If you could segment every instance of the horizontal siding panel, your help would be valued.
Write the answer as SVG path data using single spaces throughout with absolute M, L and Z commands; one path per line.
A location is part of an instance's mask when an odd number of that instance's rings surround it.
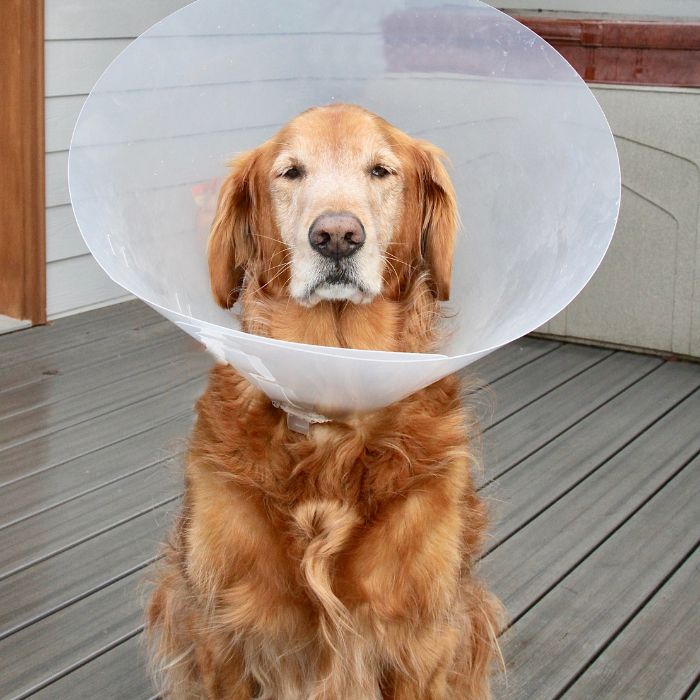
M 124 121 L 93 119 L 90 131 L 101 143 L 99 163 L 86 158 L 82 163 L 91 170 L 85 176 L 87 196 L 92 182 L 105 188 L 105 173 L 119 185 L 119 192 L 179 186 L 223 175 L 225 162 L 237 153 L 260 143 L 271 136 L 282 122 L 301 106 L 294 102 L 289 106 L 281 97 L 290 87 L 275 83 L 270 86 L 273 99 L 266 92 L 265 103 L 251 95 L 251 110 L 238 110 L 220 87 L 212 88 L 223 109 L 208 108 L 201 111 L 200 121 L 188 105 L 197 98 L 191 89 L 162 91 L 164 95 L 170 95 L 169 108 L 164 110 L 148 109 L 144 93 L 134 92 L 120 96 Z M 519 139 L 524 127 L 513 118 L 520 106 L 520 92 L 512 85 L 488 86 L 488 99 L 484 99 L 484 84 L 480 81 L 453 81 L 435 77 L 425 81 L 425 108 L 407 111 L 414 99 L 415 83 L 394 79 L 374 81 L 364 86 L 363 102 L 371 107 L 391 90 L 393 102 L 392 113 L 383 115 L 411 133 L 419 135 L 447 148 L 455 168 L 468 172 L 465 164 L 487 155 L 484 134 L 497 134 L 501 139 L 506 128 L 513 145 L 512 163 L 516 168 Z M 450 122 L 436 125 L 432 97 L 450 89 L 466 96 L 462 107 L 450 116 Z M 552 138 L 566 139 L 567 150 L 576 147 L 577 124 L 564 125 Z M 120 142 L 119 131 L 130 133 L 130 149 Z M 493 118 L 493 106 L 502 111 L 504 119 L 499 122 Z M 551 89 L 542 89 L 541 99 L 552 99 Z M 181 133 L 199 128 L 205 133 L 193 134 Z M 264 126 L 256 126 L 264 120 L 277 120 Z M 52 193 L 60 191 L 57 184 L 49 188 Z M 167 114 L 178 114 L 178 119 L 168 119 Z M 202 101 L 209 106 L 209 98 Z
M 394 2 L 392 7 L 387 10 L 387 5 L 373 0 L 355 0 L 351 2 L 341 2 L 305 3 L 305 11 L 301 12 L 298 3 L 275 0 L 260 0 L 256 2 L 236 3 L 233 12 L 225 8 L 234 4 L 229 0 L 218 0 L 214 5 L 218 11 L 202 12 L 193 7 L 178 15 L 165 27 L 159 26 L 155 32 L 160 36 L 186 35 L 191 36 L 225 36 L 311 34 L 365 34 L 381 32 L 383 20 L 387 14 L 403 4 Z
M 89 252 L 80 232 L 70 204 L 56 207 L 52 207 L 46 210 L 46 228 L 47 262 L 51 262 L 87 254 Z
M 241 149 L 242 142 L 250 146 L 261 142 L 272 135 L 272 131 L 254 137 L 232 134 L 230 139 L 222 138 L 222 134 L 208 134 L 177 139 L 166 139 L 144 142 L 134 149 L 127 149 L 122 145 L 105 146 L 100 149 L 100 163 L 85 159 L 82 178 L 86 190 L 92 190 L 92 183 L 97 183 L 97 196 L 111 196 L 113 181 L 121 197 L 127 193 L 137 193 L 153 189 L 172 188 L 209 180 L 213 176 L 220 177 L 225 174 L 225 163 Z M 61 177 L 66 178 L 66 172 L 56 163 L 55 181 L 50 189 L 58 199 L 67 196 L 67 187 L 61 184 Z M 208 159 L 200 156 L 193 158 L 194 153 L 209 154 Z M 226 150 L 230 141 L 231 149 Z
M 263 83 L 252 80 L 214 84 L 209 74 L 196 76 L 202 84 L 162 87 L 157 91 L 146 89 L 118 93 L 118 106 L 114 105 L 115 95 L 103 93 L 91 97 L 90 132 L 81 135 L 81 144 L 108 144 L 123 141 L 126 132 L 129 141 L 153 141 L 176 136 L 196 136 L 269 127 L 268 133 L 260 132 L 259 138 L 264 139 L 284 123 L 311 105 L 331 102 L 338 93 L 346 100 L 380 111 L 383 117 L 415 135 L 428 136 L 431 131 L 470 127 L 480 120 L 493 123 L 495 109 L 511 117 L 520 110 L 521 98 L 528 98 L 528 90 L 508 81 L 486 83 L 478 77 L 441 74 L 393 74 L 352 79 L 326 77 L 322 79 L 285 77 L 267 80 Z M 436 120 L 434 104 L 443 100 L 446 93 L 460 96 L 448 113 Z M 539 85 L 542 100 L 558 99 L 558 91 Z M 417 84 L 425 97 L 423 106 L 414 104 Z M 392 103 L 386 103 L 386 94 L 392 94 Z M 258 141 L 249 141 L 245 147 L 258 145 Z
M 181 37 L 160 37 L 140 41 L 134 48 L 133 63 L 142 68 L 132 76 L 129 89 L 149 89 L 167 86 L 186 86 L 232 82 L 238 80 L 252 81 L 290 79 L 308 75 L 315 78 L 366 79 L 385 69 L 384 42 L 380 36 L 329 34 L 325 35 L 278 35 L 272 36 L 208 37 L 195 41 L 183 42 Z M 53 40 L 45 43 L 46 77 L 45 96 L 77 95 L 88 93 L 107 66 L 133 40 L 127 39 Z M 285 62 L 279 61 L 280 52 L 290 59 Z M 163 80 L 164 65 L 168 80 Z M 206 75 L 202 75 L 202 66 L 206 66 Z M 251 63 L 251 54 L 257 59 Z
M 46 124 L 45 128 L 46 152 L 54 152 L 66 150 L 69 148 L 73 130 L 81 109 L 86 98 L 83 94 L 73 96 L 51 97 L 45 99 L 45 112 Z
M 163 18 L 193 1 L 191 0 L 45 0 L 45 36 L 48 40 L 105 38 L 118 37 L 135 37 Z
M 223 85 L 198 85 L 163 89 L 156 92 L 150 90 L 119 93 L 119 106 L 115 108 L 113 95 L 96 93 L 91 99 L 90 128 L 88 133 L 81 134 L 81 144 L 108 144 L 122 141 L 126 132 L 130 141 L 144 141 L 176 136 L 184 136 L 258 128 L 266 124 L 272 128 L 267 134 L 261 134 L 262 140 L 270 135 L 287 121 L 311 105 L 328 101 L 328 95 L 322 92 L 317 81 L 297 80 L 293 84 L 288 80 L 266 82 L 264 87 L 254 82 Z M 347 91 L 348 81 L 338 81 L 338 89 Z M 364 85 L 357 80 L 357 94 L 359 98 Z M 199 109 L 193 109 L 192 105 L 204 105 Z M 96 112 L 104 110 L 104 117 Z M 259 145 L 257 141 L 247 146 Z
M 111 281 L 98 265 L 91 255 L 85 255 L 80 257 L 51 262 L 47 266 L 47 314 L 49 319 L 99 306 L 126 300 L 131 296 L 122 288 Z
M 129 60 L 134 69 L 129 81 L 130 90 L 229 83 L 240 81 L 248 82 L 286 79 L 295 80 L 302 76 L 311 76 L 316 80 L 334 78 L 345 80 L 370 78 L 385 70 L 384 42 L 381 36 L 330 34 L 291 34 L 266 36 L 246 35 L 236 36 L 210 36 L 184 41 L 180 36 L 144 38 L 132 47 Z M 128 40 L 86 40 L 75 42 L 47 42 L 47 49 L 55 47 L 55 60 L 60 60 L 64 71 L 69 70 L 82 80 L 82 90 L 53 92 L 47 94 L 74 94 L 88 91 L 101 71 L 80 71 L 84 61 L 89 60 L 105 69 L 110 47 L 116 57 L 119 46 L 127 46 Z M 264 86 L 257 99 L 265 99 Z
M 68 150 L 54 153 L 47 153 L 45 161 L 46 179 L 46 206 L 51 207 L 68 204 L 70 202 L 68 186 L 67 168 L 68 164 Z
M 131 39 L 100 39 L 102 40 L 54 41 L 45 42 L 45 96 L 80 95 L 89 93 L 96 81 L 114 58 L 130 43 Z

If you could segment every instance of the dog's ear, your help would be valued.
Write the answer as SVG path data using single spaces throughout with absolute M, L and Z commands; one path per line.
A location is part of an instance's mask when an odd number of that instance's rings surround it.
M 246 268 L 254 253 L 254 243 L 251 224 L 255 205 L 255 165 L 258 154 L 257 149 L 240 155 L 231 164 L 231 169 L 220 190 L 215 217 L 212 226 L 207 250 L 211 289 L 218 304 L 224 308 L 230 308 L 235 302 L 240 292 Z
M 420 197 L 423 217 L 421 233 L 421 254 L 430 272 L 437 300 L 449 300 L 453 250 L 459 219 L 454 189 L 443 162 L 446 157 L 443 151 L 430 143 L 421 140 L 415 142 L 416 158 L 418 169 Z

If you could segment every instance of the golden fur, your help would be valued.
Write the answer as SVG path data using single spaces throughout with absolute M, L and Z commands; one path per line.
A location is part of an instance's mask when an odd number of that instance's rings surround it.
M 497 647 L 494 635 L 500 624 L 500 607 L 472 573 L 485 528 L 485 510 L 474 490 L 467 433 L 471 422 L 460 401 L 458 378 L 450 376 L 388 408 L 312 426 L 307 436 L 288 430 L 285 413 L 228 366 L 216 366 L 197 406 L 197 420 L 187 457 L 184 504 L 168 541 L 147 612 L 147 629 L 161 689 L 166 698 L 305 700 L 428 700 L 489 698 L 489 670 Z M 453 191 L 436 147 L 410 138 L 360 107 L 337 105 L 304 112 L 267 143 L 237 159 L 222 189 L 209 247 L 212 288 L 219 303 L 228 308 L 240 293 L 244 329 L 279 339 L 337 346 L 423 352 L 435 347 L 439 300 L 449 297 L 450 262 L 457 218 Z M 371 282 L 356 300 L 336 300 L 292 290 L 307 227 L 318 211 L 329 209 L 359 212 L 367 231 L 367 258 L 377 255 L 381 265 L 380 292 L 371 297 Z M 284 169 L 303 165 L 308 176 L 280 183 Z M 367 174 L 378 162 L 391 168 L 389 183 Z M 324 168 L 335 168 L 336 187 L 323 190 Z M 376 268 L 372 262 L 363 268 L 369 279 Z

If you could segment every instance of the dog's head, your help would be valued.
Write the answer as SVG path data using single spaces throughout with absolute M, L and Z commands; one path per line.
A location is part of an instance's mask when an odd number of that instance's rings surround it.
M 366 110 L 350 105 L 335 105 L 308 110 L 291 121 L 272 139 L 236 159 L 221 190 L 208 250 L 212 289 L 219 304 L 227 309 L 234 304 L 247 276 L 269 295 L 290 299 L 305 307 L 313 306 L 323 300 L 365 304 L 380 296 L 397 300 L 417 274 L 428 274 L 430 288 L 437 299 L 448 299 L 457 213 L 453 188 L 441 160 L 443 153 L 428 142 L 413 139 Z

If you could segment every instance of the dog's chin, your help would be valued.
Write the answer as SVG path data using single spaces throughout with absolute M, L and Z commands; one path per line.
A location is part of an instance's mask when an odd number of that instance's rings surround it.
M 326 281 L 317 285 L 313 289 L 298 300 L 303 306 L 312 307 L 322 301 L 344 301 L 356 304 L 368 304 L 376 295 L 366 290 L 351 282 L 339 281 Z
M 348 301 L 355 304 L 369 303 L 372 297 L 366 292 L 355 285 L 350 283 L 323 283 L 316 288 L 310 297 L 312 304 L 322 300 L 333 301 Z

